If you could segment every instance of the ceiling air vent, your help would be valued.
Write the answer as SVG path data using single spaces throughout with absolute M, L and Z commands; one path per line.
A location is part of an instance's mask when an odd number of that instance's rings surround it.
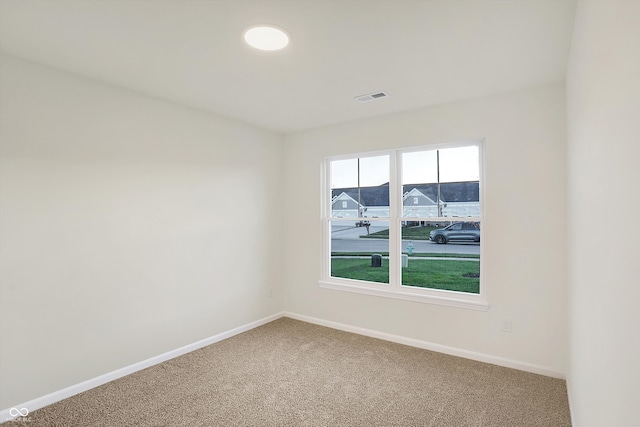
M 358 96 L 354 98 L 359 102 L 364 103 L 362 102 L 367 102 L 386 97 L 389 96 L 384 92 L 378 92 L 374 93 Z

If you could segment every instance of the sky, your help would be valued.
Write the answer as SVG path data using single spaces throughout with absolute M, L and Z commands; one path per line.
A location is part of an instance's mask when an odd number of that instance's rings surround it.
M 402 167 L 402 184 L 411 184 L 433 183 L 437 182 L 437 150 L 440 154 L 440 182 L 479 181 L 479 163 L 477 146 L 451 148 L 401 153 Z M 390 181 L 389 167 L 389 156 L 360 157 L 360 187 L 378 186 Z M 331 188 L 349 188 L 358 186 L 358 159 L 331 161 Z

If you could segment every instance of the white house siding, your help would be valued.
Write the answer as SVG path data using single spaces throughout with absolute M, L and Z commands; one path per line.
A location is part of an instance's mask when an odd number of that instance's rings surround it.
M 447 202 L 442 204 L 442 217 L 479 217 L 480 213 L 479 202 Z M 437 205 L 427 206 L 414 206 L 408 205 L 403 207 L 403 217 L 410 218 L 431 218 L 438 217 L 438 209 Z
M 478 202 L 448 202 L 444 204 L 442 211 L 444 217 L 480 217 L 480 208 Z
M 442 204 L 442 217 L 454 218 L 480 217 L 480 208 L 478 202 L 448 202 Z M 437 205 L 427 206 L 413 206 L 409 205 L 403 207 L 402 217 L 407 218 L 434 218 L 438 217 L 438 209 Z M 367 207 L 362 219 L 369 220 L 376 218 L 388 218 L 390 210 L 388 206 L 376 206 L 372 207 Z M 358 219 L 358 214 L 357 209 L 345 209 L 341 210 L 333 210 L 331 216 L 335 218 L 343 218 Z M 381 223 L 376 221 L 377 225 Z
M 366 212 L 364 212 L 364 216 L 368 218 L 382 218 L 389 217 L 390 211 L 389 207 L 387 206 L 375 206 L 371 207 L 366 207 Z

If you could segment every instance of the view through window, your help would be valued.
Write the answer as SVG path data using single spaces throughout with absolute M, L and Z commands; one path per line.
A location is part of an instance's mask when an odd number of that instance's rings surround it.
M 482 222 L 480 188 L 481 144 L 468 144 L 406 150 L 397 150 L 369 155 L 363 154 L 327 160 L 328 205 L 326 209 L 327 239 L 326 249 L 328 278 L 361 286 L 369 285 L 390 290 L 437 290 L 473 294 L 480 294 L 480 231 Z

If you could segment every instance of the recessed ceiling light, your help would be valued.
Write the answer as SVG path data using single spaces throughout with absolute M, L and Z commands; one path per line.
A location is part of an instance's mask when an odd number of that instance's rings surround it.
M 273 26 L 261 25 L 252 27 L 246 30 L 244 34 L 244 40 L 251 46 L 257 49 L 267 51 L 274 51 L 282 49 L 288 45 L 289 41 L 289 36 L 282 30 Z

